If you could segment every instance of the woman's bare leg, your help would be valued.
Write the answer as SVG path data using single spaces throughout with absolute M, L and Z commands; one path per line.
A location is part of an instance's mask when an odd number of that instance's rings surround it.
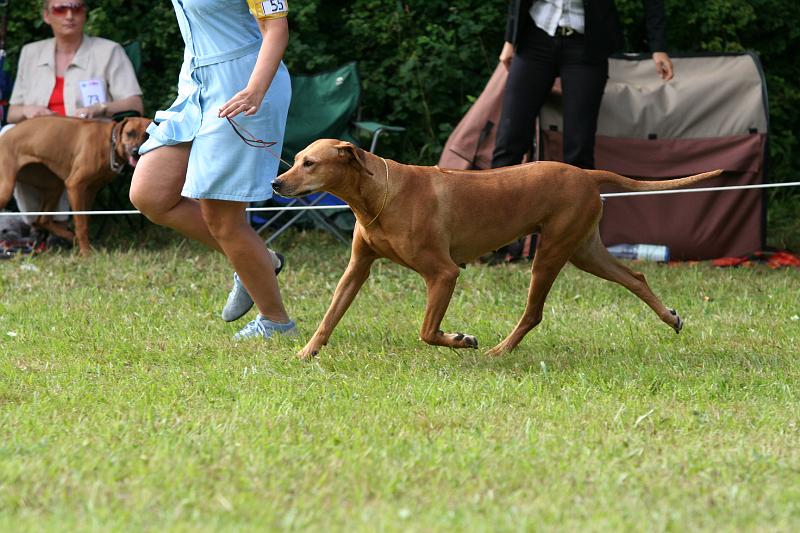
M 247 221 L 245 214 L 246 204 L 241 202 L 201 199 L 199 204 L 204 224 L 234 268 L 257 307 L 261 315 L 274 322 L 286 324 L 290 320 L 284 307 L 281 297 L 271 258 L 261 239 Z
M 181 192 L 185 181 L 191 143 L 184 143 L 173 146 L 163 146 L 146 153 L 140 159 L 135 169 L 130 190 L 130 199 L 134 206 L 154 223 L 172 228 L 184 235 L 200 242 L 215 250 L 222 252 L 222 248 L 210 232 L 201 212 L 199 201 L 181 196 Z

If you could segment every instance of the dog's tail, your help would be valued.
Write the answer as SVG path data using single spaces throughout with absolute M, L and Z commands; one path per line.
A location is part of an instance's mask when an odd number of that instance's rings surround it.
M 588 170 L 589 174 L 593 177 L 598 185 L 608 184 L 617 186 L 629 191 L 653 191 L 674 189 L 686 186 L 720 175 L 723 171 L 722 168 L 712 171 L 676 179 L 656 181 L 640 181 L 625 177 L 609 171 L 599 170 Z

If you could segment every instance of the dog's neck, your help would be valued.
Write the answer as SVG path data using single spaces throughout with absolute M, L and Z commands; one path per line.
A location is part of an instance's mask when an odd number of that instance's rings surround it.
M 387 206 L 391 201 L 391 192 L 389 175 L 390 171 L 386 160 L 369 153 L 369 168 L 370 174 L 361 168 L 356 180 L 358 184 L 350 199 L 346 199 L 361 226 L 365 229 L 380 226 L 380 219 Z

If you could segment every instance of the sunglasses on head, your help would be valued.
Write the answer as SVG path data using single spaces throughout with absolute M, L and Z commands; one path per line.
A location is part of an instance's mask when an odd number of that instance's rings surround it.
M 53 14 L 57 16 L 65 16 L 69 10 L 74 14 L 83 14 L 86 10 L 86 5 L 82 3 L 68 3 L 66 4 L 59 4 L 50 6 L 49 10 Z

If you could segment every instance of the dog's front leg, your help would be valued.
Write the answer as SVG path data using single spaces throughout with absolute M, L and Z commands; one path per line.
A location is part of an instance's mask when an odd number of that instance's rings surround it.
M 377 257 L 356 231 L 354 235 L 350 261 L 335 290 L 332 301 L 322 321 L 312 337 L 301 351 L 297 354 L 299 358 L 306 359 L 318 354 L 322 346 L 327 344 L 333 330 L 349 307 L 358 292 L 369 275 L 371 266 Z
M 456 348 L 478 348 L 478 342 L 475 336 L 458 333 L 445 333 L 440 330 L 441 323 L 452 296 L 459 273 L 459 267 L 453 263 L 439 267 L 428 273 L 423 273 L 427 288 L 427 301 L 425 315 L 420 334 L 423 341 L 432 345 L 438 345 Z

